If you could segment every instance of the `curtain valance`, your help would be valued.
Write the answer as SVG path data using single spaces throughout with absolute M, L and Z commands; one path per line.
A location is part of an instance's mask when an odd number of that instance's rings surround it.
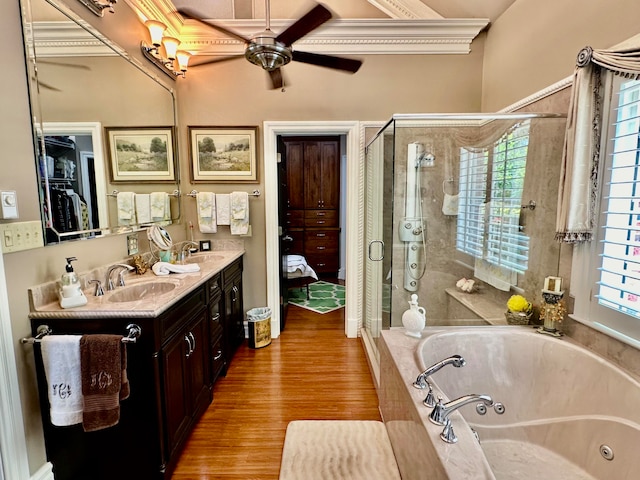
M 640 45 L 616 50 L 595 50 L 590 47 L 583 48 L 578 54 L 573 77 L 572 95 L 569 108 L 560 177 L 556 226 L 556 240 L 567 243 L 579 243 L 591 240 L 595 218 L 595 207 L 598 195 L 598 175 L 600 152 L 600 138 L 602 126 L 601 89 L 602 75 L 608 71 L 631 78 L 640 77 Z

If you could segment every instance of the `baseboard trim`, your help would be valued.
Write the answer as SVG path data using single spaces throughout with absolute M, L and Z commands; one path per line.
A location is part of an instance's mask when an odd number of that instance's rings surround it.
M 30 480 L 55 480 L 52 468 L 53 468 L 52 464 L 49 461 L 41 466 L 36 473 L 30 477 Z

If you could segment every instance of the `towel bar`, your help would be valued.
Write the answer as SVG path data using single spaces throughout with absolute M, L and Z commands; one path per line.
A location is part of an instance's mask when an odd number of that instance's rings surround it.
M 179 190 L 175 190 L 171 193 L 167 193 L 168 196 L 172 196 L 178 198 L 182 195 L 181 194 Z M 119 192 L 118 190 L 114 190 L 110 193 L 108 193 L 105 195 L 112 197 L 117 197 Z
M 40 325 L 37 329 L 37 333 L 35 337 L 23 338 L 20 340 L 22 344 L 32 344 L 41 342 L 42 337 L 52 334 L 51 328 L 47 325 Z M 137 339 L 141 336 L 142 332 L 141 328 L 135 324 L 130 324 L 126 327 L 128 331 L 126 336 L 122 338 L 122 343 L 136 343 Z
M 261 194 L 260 190 L 257 189 L 252 192 L 247 194 L 250 196 L 259 197 Z M 186 194 L 187 196 L 194 197 L 195 199 L 196 195 L 197 197 L 198 191 L 194 189 L 190 193 Z

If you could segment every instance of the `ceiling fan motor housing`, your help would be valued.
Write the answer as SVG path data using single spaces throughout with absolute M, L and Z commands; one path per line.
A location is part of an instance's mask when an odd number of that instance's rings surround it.
M 252 38 L 245 51 L 245 56 L 248 61 L 263 68 L 268 71 L 273 71 L 291 62 L 292 58 L 292 52 L 291 48 L 284 45 L 276 40 L 275 35 L 271 30 L 266 30 Z

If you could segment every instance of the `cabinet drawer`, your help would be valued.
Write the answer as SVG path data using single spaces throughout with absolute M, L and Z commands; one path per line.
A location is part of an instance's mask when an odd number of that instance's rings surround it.
M 212 327 L 211 358 L 211 367 L 212 383 L 214 383 L 223 371 L 225 365 L 225 361 L 223 349 L 222 334 L 222 328 L 213 330 L 213 325 Z
M 308 262 L 317 273 L 332 272 L 336 272 L 339 268 L 339 259 L 337 254 L 330 255 L 320 254 L 308 254 L 306 257 Z
M 331 230 L 327 231 L 323 230 L 309 230 L 305 232 L 305 253 L 307 254 L 322 253 L 333 254 L 338 252 L 339 241 L 338 239 L 339 231 L 335 230 Z
M 286 222 L 287 226 L 292 227 L 304 227 L 304 210 L 288 210 L 286 213 Z
M 223 285 L 227 286 L 228 284 L 233 282 L 237 278 L 242 278 L 242 272 L 243 266 L 242 261 L 242 257 L 241 257 L 235 261 L 224 269 L 222 273 L 223 275 Z
M 207 303 L 215 302 L 219 300 L 222 296 L 221 275 L 217 274 L 208 281 L 208 294 Z
M 305 227 L 338 227 L 338 210 L 305 210 L 305 216 L 304 221 Z

